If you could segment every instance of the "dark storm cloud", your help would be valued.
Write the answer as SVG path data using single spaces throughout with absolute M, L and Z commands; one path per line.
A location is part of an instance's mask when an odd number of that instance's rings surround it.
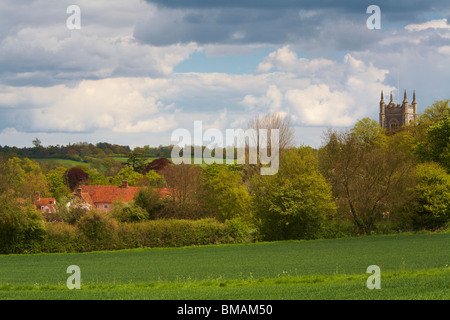
M 379 6 L 385 11 L 388 16 L 402 17 L 408 21 L 422 16 L 424 12 L 435 11 L 448 10 L 449 4 L 447 0 L 433 0 L 429 1 L 417 0 L 398 1 L 386 0 L 380 0 L 376 1 L 370 0 L 344 0 L 342 1 L 330 0 L 232 0 L 145 0 L 149 3 L 153 3 L 162 7 L 173 8 L 212 9 L 241 8 L 245 8 L 269 10 L 277 10 L 296 9 L 311 10 L 328 9 L 336 12 L 355 13 L 359 14 L 369 6 L 374 4 Z
M 301 20 L 297 11 L 269 12 L 245 8 L 243 9 L 227 9 L 187 10 L 172 10 L 162 9 L 154 16 L 136 26 L 134 34 L 136 40 L 159 46 L 177 43 L 183 43 L 196 42 L 200 44 L 218 43 L 225 44 L 236 44 L 263 43 L 278 44 L 304 37 L 317 36 L 319 23 L 323 18 L 321 13 Z
M 157 14 L 136 25 L 134 35 L 138 41 L 158 46 L 170 44 L 195 42 L 201 44 L 273 44 L 277 45 L 289 42 L 308 46 L 311 42 L 317 44 L 321 40 L 322 46 L 334 49 L 360 50 L 366 49 L 368 44 L 373 42 L 377 36 L 367 33 L 366 21 L 369 16 L 366 12 L 368 6 L 374 4 L 373 0 L 360 0 L 342 1 L 322 0 L 316 1 L 310 0 L 296 1 L 292 0 L 272 1 L 251 1 L 171 0 L 147 0 L 148 3 L 156 4 L 158 8 Z M 443 0 L 427 1 L 389 1 L 383 0 L 376 3 L 381 9 L 383 23 L 402 23 L 403 25 L 425 21 L 425 14 L 432 12 L 436 13 L 449 11 L 449 3 Z

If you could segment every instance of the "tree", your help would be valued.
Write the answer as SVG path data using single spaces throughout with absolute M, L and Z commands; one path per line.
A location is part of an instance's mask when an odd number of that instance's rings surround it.
M 164 205 L 164 201 L 161 199 L 160 194 L 156 191 L 154 187 L 150 186 L 140 190 L 138 194 L 135 197 L 134 201 L 135 205 L 145 210 L 149 219 L 156 219 L 160 213 Z
M 144 176 L 143 181 L 144 179 L 144 185 L 149 185 L 149 186 L 161 188 L 165 186 L 166 184 L 166 182 L 163 176 L 152 170 L 149 170 Z
M 250 146 L 253 146 L 256 150 L 256 166 L 251 164 L 245 166 L 245 171 L 244 179 L 250 180 L 253 175 L 259 171 L 263 163 L 260 158 L 261 153 L 264 154 L 264 152 L 269 156 L 273 157 L 272 152 L 272 146 L 276 152 L 278 157 L 285 150 L 294 146 L 295 137 L 294 130 L 291 126 L 289 119 L 277 113 L 271 114 L 259 115 L 248 123 L 248 129 L 254 129 L 254 134 L 249 137 L 248 146 L 244 141 L 240 142 L 245 145 L 245 153 L 246 159 L 250 159 Z M 271 138 L 273 130 L 278 130 L 278 144 L 274 146 L 272 144 Z M 266 144 L 265 149 L 267 150 L 260 150 L 260 144 L 262 140 L 264 142 L 265 137 L 261 136 L 261 130 L 267 130 L 267 138 L 266 143 L 262 143 L 262 145 Z
M 278 129 L 279 131 L 279 150 L 280 154 L 283 150 L 293 147 L 295 138 L 293 129 L 288 118 L 284 117 L 277 113 L 274 114 L 267 114 L 258 116 L 248 123 L 248 128 L 256 130 L 257 137 L 253 137 L 255 145 L 259 148 L 259 142 L 260 138 L 259 133 L 259 129 L 264 129 L 268 130 L 268 137 L 270 137 L 271 130 Z M 269 142 L 268 148 L 270 151 L 270 140 Z
M 450 176 L 438 163 L 425 163 L 417 166 L 416 172 L 417 184 L 414 189 L 415 197 L 417 199 L 415 207 L 416 219 L 416 227 L 422 227 L 434 229 L 443 226 L 450 218 Z
M 377 223 L 383 218 L 382 213 L 388 211 L 395 215 L 411 197 L 406 190 L 412 185 L 411 173 L 413 165 L 408 146 L 410 142 L 410 137 L 407 133 L 394 135 L 386 138 L 386 144 L 367 144 L 362 141 L 350 131 L 328 132 L 328 136 L 325 144 L 320 151 L 321 170 L 333 187 L 333 192 L 337 199 L 341 215 L 345 218 L 348 214 L 359 231 L 367 234 L 375 231 Z
M 323 226 L 327 219 L 333 215 L 335 207 L 330 186 L 319 172 L 317 157 L 313 150 L 308 147 L 301 147 L 287 150 L 280 156 L 280 169 L 276 175 L 266 176 L 254 176 L 251 189 L 254 201 L 255 215 L 259 222 L 260 232 L 265 240 L 308 239 L 317 238 L 321 236 Z
M 41 146 L 41 142 L 37 137 L 36 139 L 32 141 L 33 145 L 37 148 L 39 148 Z
M 201 172 L 197 166 L 188 164 L 180 164 L 166 167 L 161 173 L 166 181 L 168 189 L 171 193 L 170 199 L 165 207 L 165 216 L 172 217 L 194 219 L 202 217 L 204 214 L 204 208 L 201 200 L 202 196 L 201 189 Z
M 376 143 L 383 143 L 387 137 L 384 135 L 384 131 L 378 123 L 378 122 L 369 118 L 364 118 L 358 121 L 350 131 L 356 139 L 365 144 L 370 145 Z
M 1 180 L 2 182 L 2 193 L 10 189 L 19 192 L 22 185 L 25 180 L 26 174 L 25 170 L 22 167 L 22 159 L 15 157 L 7 160 L 2 164 Z
M 141 174 L 137 172 L 131 167 L 126 167 L 119 171 L 117 175 L 113 178 L 112 183 L 113 185 L 117 186 L 121 186 L 124 180 L 128 181 L 128 185 L 132 186 L 136 186 L 139 180 L 143 178 L 142 174 Z
M 68 187 L 64 182 L 64 175 L 67 169 L 63 167 L 58 167 L 50 171 L 45 174 L 45 178 L 47 182 L 49 190 L 51 194 L 56 200 L 58 203 L 62 199 L 70 195 L 71 191 Z
M 205 187 L 207 196 L 206 202 L 210 210 L 214 212 L 214 216 L 220 221 L 230 220 L 236 218 L 242 218 L 242 220 L 249 222 L 252 217 L 251 206 L 251 199 L 246 189 L 242 183 L 242 178 L 238 172 L 229 170 L 227 167 L 223 167 L 218 173 L 205 183 Z
M 89 185 L 110 185 L 109 179 L 104 176 L 103 174 L 99 173 L 97 169 L 89 169 L 85 172 L 87 172 L 89 176 Z
M 157 173 L 161 172 L 163 169 L 171 164 L 170 160 L 169 160 L 165 158 L 158 158 L 148 163 L 142 172 L 142 174 L 146 174 L 148 172 L 153 170 L 154 171 Z
M 419 116 L 418 120 L 418 124 L 423 127 L 429 126 L 438 122 L 442 119 L 450 116 L 450 109 L 449 104 L 450 100 L 440 100 L 442 101 L 437 101 L 433 103 L 433 105 L 428 107 L 424 110 L 423 114 Z
M 142 154 L 140 153 L 135 152 L 132 152 L 128 153 L 128 158 L 126 163 L 125 164 L 130 167 L 132 167 L 135 172 L 141 173 L 144 169 L 146 164 L 144 159 L 142 158 Z
M 80 185 L 87 183 L 87 182 L 89 178 L 89 174 L 82 169 L 77 167 L 72 167 L 71 169 L 67 170 L 64 176 L 64 179 L 66 184 L 69 188 L 69 189 L 73 191 L 74 190 Z
M 432 105 L 428 107 L 424 110 L 423 114 L 419 115 L 417 125 L 413 127 L 412 133 L 413 133 L 416 145 L 424 143 L 427 139 L 428 130 L 442 120 L 450 117 L 450 108 L 448 104 L 450 100 L 440 100 L 442 101 L 437 101 Z
M 13 191 L 0 195 L 0 253 L 4 254 L 29 252 L 34 250 L 37 245 L 44 239 L 45 233 L 45 228 L 43 218 L 39 212 L 31 205 L 22 199 L 15 197 Z
M 430 161 L 438 163 L 444 167 L 450 173 L 450 115 L 445 117 L 444 117 L 435 124 L 430 126 L 427 130 L 423 140 L 415 145 L 414 148 L 415 153 L 422 162 L 426 161 Z

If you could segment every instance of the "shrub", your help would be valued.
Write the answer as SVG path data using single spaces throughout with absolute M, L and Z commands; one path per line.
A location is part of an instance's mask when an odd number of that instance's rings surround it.
M 41 251 L 49 253 L 60 252 L 72 252 L 83 251 L 81 246 L 79 233 L 77 227 L 68 223 L 62 222 L 56 222 L 52 223 L 46 223 L 45 227 L 47 232 L 44 240 L 41 245 Z
M 54 215 L 54 220 L 66 222 L 70 224 L 75 224 L 79 221 L 81 217 L 85 216 L 89 211 L 91 209 L 89 205 L 81 199 L 77 197 L 74 197 L 69 200 L 69 198 L 65 198 L 58 202 L 57 207 L 56 213 Z
M 415 206 L 415 220 L 416 228 L 438 229 L 447 223 L 450 218 L 450 208 L 448 204 L 450 203 L 450 174 L 447 173 L 446 170 L 436 163 L 425 163 L 417 166 L 416 174 L 417 178 L 417 184 L 414 189 L 416 196 L 417 202 Z
M 78 227 L 83 244 L 84 251 L 114 249 L 115 245 L 117 226 L 117 222 L 102 211 L 96 210 L 91 210 L 79 220 Z
M 45 233 L 44 222 L 41 214 L 32 206 L 27 205 L 20 199 L 10 197 L 7 195 L 3 195 L 0 199 L 0 253 L 14 253 L 37 252 L 40 242 L 44 239 Z
M 119 222 L 138 222 L 146 220 L 150 217 L 147 211 L 133 203 L 115 202 L 112 210 L 110 213 L 111 216 Z
M 253 238 L 250 229 L 244 227 L 237 221 L 222 223 L 212 219 L 189 220 L 177 219 L 171 219 L 169 220 L 155 220 L 136 223 L 124 223 L 119 225 L 118 236 L 118 241 L 120 248 L 153 247 L 176 247 L 198 245 L 220 244 L 250 242 Z

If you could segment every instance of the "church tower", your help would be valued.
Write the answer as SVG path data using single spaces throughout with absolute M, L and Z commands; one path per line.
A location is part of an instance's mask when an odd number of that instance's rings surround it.
M 396 105 L 393 101 L 393 97 L 391 92 L 390 97 L 390 101 L 388 105 L 385 104 L 384 99 L 383 91 L 381 92 L 380 109 L 380 117 L 379 115 L 380 126 L 384 129 L 389 130 L 393 130 L 406 125 L 413 123 L 417 120 L 417 103 L 415 94 L 415 90 L 413 93 L 413 98 L 412 105 L 408 104 L 406 89 L 404 93 L 404 98 L 402 104 L 398 104 Z

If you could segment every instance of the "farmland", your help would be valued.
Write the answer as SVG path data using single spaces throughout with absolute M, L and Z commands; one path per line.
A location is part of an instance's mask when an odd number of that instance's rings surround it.
M 448 299 L 450 295 L 449 245 L 450 238 L 448 234 L 427 234 L 375 236 L 326 240 L 268 242 L 240 245 L 205 246 L 161 249 L 155 248 L 70 254 L 9 255 L 0 257 L 0 299 Z M 369 290 L 366 286 L 367 275 L 366 270 L 369 265 L 379 265 L 381 272 L 382 290 Z M 70 265 L 80 266 L 82 290 L 69 290 L 66 286 L 67 277 L 66 268 Z

